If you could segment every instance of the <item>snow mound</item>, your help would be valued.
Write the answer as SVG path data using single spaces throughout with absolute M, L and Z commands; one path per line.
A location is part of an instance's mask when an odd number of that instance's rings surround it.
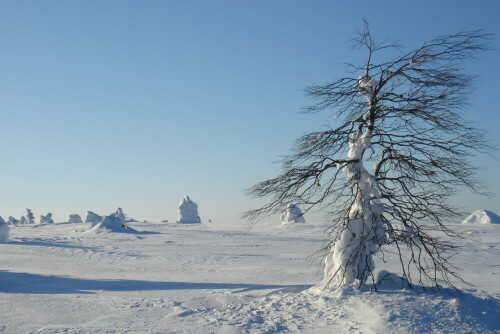
M 53 218 L 52 217 L 52 213 L 49 213 L 45 216 L 41 215 L 40 218 L 40 223 L 43 224 L 53 224 L 54 222 Z
M 408 283 L 407 280 L 399 276 L 398 275 L 385 270 L 381 270 L 378 274 L 376 279 L 377 285 L 386 287 L 390 287 L 403 289 L 408 287 Z
M 11 216 L 9 216 L 8 221 L 7 221 L 9 225 L 14 225 L 14 226 L 18 224 L 19 222 L 18 220 Z
M 23 225 L 23 224 L 27 224 L 28 222 L 28 221 L 25 216 L 21 216 L 20 221 L 19 219 L 18 224 Z
M 0 243 L 4 243 L 8 241 L 9 237 L 9 228 L 6 222 L 0 216 Z
M 490 211 L 484 210 L 478 210 L 474 212 L 463 221 L 462 224 L 500 224 L 500 217 L 494 213 Z
M 71 223 L 83 223 L 82 219 L 81 219 L 80 215 L 76 214 L 70 214 L 68 217 L 68 222 Z
M 86 214 L 85 222 L 94 224 L 91 226 L 93 226 L 101 221 L 103 217 L 91 211 L 87 211 L 87 216 Z
M 181 199 L 179 208 L 178 209 L 178 215 L 179 217 L 176 223 L 183 224 L 194 224 L 201 223 L 201 219 L 198 214 L 198 208 L 197 204 L 190 199 L 189 196 L 185 196 L 185 197 Z
M 103 229 L 112 232 L 131 232 L 136 231 L 126 225 L 124 220 L 116 213 L 106 216 L 102 217 L 102 219 L 97 223 L 93 223 L 89 231 L 95 232 Z
M 286 210 L 282 214 L 280 218 L 282 226 L 283 225 L 294 223 L 304 223 L 306 222 L 303 216 L 303 214 L 301 210 L 298 206 L 292 204 L 288 204 Z

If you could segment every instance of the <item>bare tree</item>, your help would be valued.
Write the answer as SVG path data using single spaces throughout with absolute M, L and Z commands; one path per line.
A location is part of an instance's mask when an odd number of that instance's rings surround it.
M 291 154 L 282 159 L 282 173 L 276 177 L 259 183 L 247 190 L 249 196 L 271 198 L 263 207 L 243 213 L 244 218 L 255 221 L 266 215 L 277 213 L 289 203 L 296 203 L 306 208 L 305 213 L 315 207 L 325 209 L 333 220 L 329 229 L 330 241 L 323 250 L 325 257 L 324 286 L 353 284 L 362 284 L 373 277 L 374 265 L 373 257 L 395 250 L 400 260 L 403 277 L 411 284 L 417 280 L 419 284 L 450 285 L 461 279 L 456 267 L 450 262 L 450 255 L 458 247 L 456 242 L 462 235 L 450 229 L 448 223 L 457 221 L 461 215 L 449 202 L 451 196 L 461 189 L 483 194 L 482 188 L 475 178 L 476 169 L 470 162 L 470 157 L 477 153 L 489 153 L 492 149 L 482 133 L 463 118 L 460 112 L 466 105 L 473 77 L 463 73 L 460 65 L 488 48 L 489 36 L 481 31 L 467 31 L 432 39 L 413 51 L 404 53 L 398 45 L 388 42 L 376 43 L 365 21 L 364 31 L 358 33 L 355 44 L 366 51 L 366 62 L 360 65 L 347 64 L 356 77 L 344 77 L 324 85 L 308 87 L 305 91 L 315 103 L 304 111 L 312 114 L 326 109 L 334 111 L 338 127 L 304 135 L 298 139 Z

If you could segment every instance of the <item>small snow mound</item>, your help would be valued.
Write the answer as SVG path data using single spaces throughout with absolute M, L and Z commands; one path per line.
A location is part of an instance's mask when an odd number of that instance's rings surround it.
M 198 208 L 197 204 L 190 199 L 189 196 L 185 196 L 185 197 L 181 199 L 179 208 L 178 209 L 178 213 L 179 219 L 178 217 L 177 223 L 182 224 L 194 224 L 201 223 L 201 219 L 198 214 Z
M 9 228 L 6 222 L 0 216 L 0 243 L 4 243 L 8 241 L 9 237 Z
M 68 217 L 68 222 L 71 223 L 83 223 L 83 222 L 80 215 L 76 214 L 70 214 Z
M 52 213 L 49 213 L 45 216 L 41 215 L 40 218 L 40 223 L 43 224 L 53 224 L 54 222 L 53 218 L 52 217 Z
M 101 221 L 103 217 L 91 211 L 87 211 L 87 216 L 86 214 L 85 222 L 94 224 L 91 226 L 93 226 Z
M 7 222 L 9 225 L 13 225 L 16 226 L 19 222 L 18 220 L 11 216 L 10 215 Z
M 478 210 L 474 212 L 463 221 L 462 224 L 500 224 L 500 217 L 494 213 L 490 211 L 484 210 Z
M 408 283 L 407 280 L 401 277 L 396 274 L 389 272 L 385 270 L 381 270 L 377 275 L 376 284 L 379 286 L 397 288 L 404 288 L 408 287 Z
M 304 223 L 306 222 L 303 216 L 303 214 L 301 210 L 298 206 L 292 204 L 288 204 L 286 210 L 282 214 L 280 218 L 282 226 L 283 225 L 294 223 Z

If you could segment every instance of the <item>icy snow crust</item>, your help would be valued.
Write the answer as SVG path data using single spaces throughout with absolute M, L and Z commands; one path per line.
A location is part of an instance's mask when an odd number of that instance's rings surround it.
M 478 210 L 476 211 L 475 211 L 462 222 L 462 224 L 500 224 L 500 217 L 494 213 L 490 211 L 484 210 Z
M 318 263 L 312 266 L 308 257 L 325 244 L 321 237 L 324 226 L 310 222 L 280 227 L 275 224 L 253 226 L 233 224 L 225 226 L 216 224 L 132 223 L 138 233 L 86 233 L 92 223 L 70 224 L 22 225 L 11 227 L 9 243 L 0 244 L 0 333 L 107 333 L 377 333 L 493 333 L 500 329 L 500 287 L 498 283 L 500 272 L 500 225 L 467 225 L 457 224 L 456 228 L 474 237 L 475 241 L 465 248 L 459 259 L 464 278 L 477 286 L 475 290 L 452 292 L 399 288 L 396 278 L 381 285 L 378 293 L 348 287 L 323 290 L 311 288 L 320 280 Z M 377 263 L 378 268 L 397 273 L 398 261 L 394 255 L 387 254 L 387 264 Z

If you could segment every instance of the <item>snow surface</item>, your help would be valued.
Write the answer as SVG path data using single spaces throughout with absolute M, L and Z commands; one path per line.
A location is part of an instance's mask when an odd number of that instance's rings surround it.
M 0 333 L 212 333 L 493 333 L 500 330 L 500 225 L 455 225 L 458 229 L 474 238 L 457 260 L 465 279 L 477 286 L 462 292 L 421 289 L 401 289 L 390 284 L 379 285 L 379 293 L 347 287 L 323 291 L 313 287 L 321 278 L 320 259 L 311 265 L 310 256 L 324 245 L 323 226 L 312 223 L 283 226 L 269 225 L 246 225 L 134 223 L 135 233 L 86 233 L 91 223 L 78 224 L 57 223 L 42 225 L 22 225 L 11 227 L 9 243 L 0 244 Z M 385 264 L 377 260 L 377 268 L 397 273 L 397 255 L 387 253 Z
M 198 214 L 198 207 L 196 203 L 191 200 L 189 196 L 185 196 L 185 197 L 181 199 L 180 204 L 178 210 L 178 218 L 177 223 L 182 224 L 194 224 L 201 223 L 201 220 Z
M 462 222 L 462 224 L 500 224 L 500 217 L 494 213 L 490 211 L 484 210 L 478 210 L 476 211 L 475 211 Z
M 301 210 L 298 206 L 292 204 L 288 204 L 286 210 L 282 213 L 281 217 L 280 215 L 281 224 L 286 225 L 284 224 L 299 223 L 304 223 L 306 222 L 303 216 L 303 214 Z

